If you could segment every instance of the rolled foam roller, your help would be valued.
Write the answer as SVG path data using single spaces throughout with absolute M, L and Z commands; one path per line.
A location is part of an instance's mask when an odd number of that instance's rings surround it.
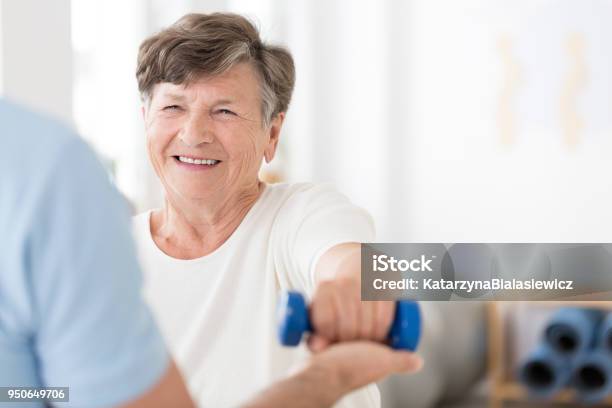
M 572 367 L 571 360 L 557 353 L 546 345 L 540 344 L 519 367 L 518 377 L 528 390 L 531 395 L 542 398 L 549 398 L 568 384 L 572 375 Z
M 601 349 L 597 349 L 593 351 L 580 356 L 576 362 L 574 369 L 573 382 L 578 400 L 587 404 L 591 404 L 600 402 L 612 392 L 612 356 L 608 351 Z
M 604 319 L 602 323 L 598 345 L 601 348 L 612 354 L 612 313 L 608 313 Z
M 598 333 L 603 317 L 603 312 L 599 310 L 580 308 L 560 308 L 552 317 L 546 325 L 544 332 L 544 341 L 553 350 L 561 355 L 571 358 L 575 358 L 581 354 L 594 347 L 598 338 Z

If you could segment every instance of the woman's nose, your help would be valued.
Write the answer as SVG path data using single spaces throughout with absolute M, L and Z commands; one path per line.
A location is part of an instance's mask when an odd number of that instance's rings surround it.
M 191 116 L 187 119 L 179 134 L 179 138 L 186 146 L 193 147 L 203 143 L 210 143 L 215 139 L 209 122 L 210 118 L 206 115 Z

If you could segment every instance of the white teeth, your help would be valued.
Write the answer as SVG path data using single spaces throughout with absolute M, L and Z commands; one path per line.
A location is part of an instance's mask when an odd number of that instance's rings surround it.
M 178 156 L 179 161 L 192 164 L 203 165 L 213 165 L 218 163 L 218 160 L 206 159 L 201 160 L 199 159 L 194 159 L 182 156 Z

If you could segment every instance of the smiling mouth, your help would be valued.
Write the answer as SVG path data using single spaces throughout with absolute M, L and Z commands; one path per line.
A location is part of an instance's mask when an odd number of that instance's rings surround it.
M 173 156 L 173 158 L 179 162 L 187 164 L 197 165 L 204 166 L 212 167 L 220 163 L 221 162 L 220 160 L 210 159 L 195 159 L 183 156 Z

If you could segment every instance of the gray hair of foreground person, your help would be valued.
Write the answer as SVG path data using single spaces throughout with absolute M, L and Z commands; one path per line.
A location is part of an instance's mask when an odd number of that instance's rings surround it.
M 156 84 L 163 82 L 186 85 L 202 77 L 213 76 L 223 73 L 238 63 L 249 62 L 255 67 L 260 79 L 263 126 L 267 127 L 275 116 L 288 109 L 295 82 L 295 69 L 293 59 L 288 50 L 279 46 L 265 44 L 261 39 L 257 28 L 245 17 L 230 13 L 214 13 L 212 14 L 188 14 L 169 27 L 146 39 L 139 48 L 136 75 L 140 94 L 143 101 L 149 100 L 153 89 Z

